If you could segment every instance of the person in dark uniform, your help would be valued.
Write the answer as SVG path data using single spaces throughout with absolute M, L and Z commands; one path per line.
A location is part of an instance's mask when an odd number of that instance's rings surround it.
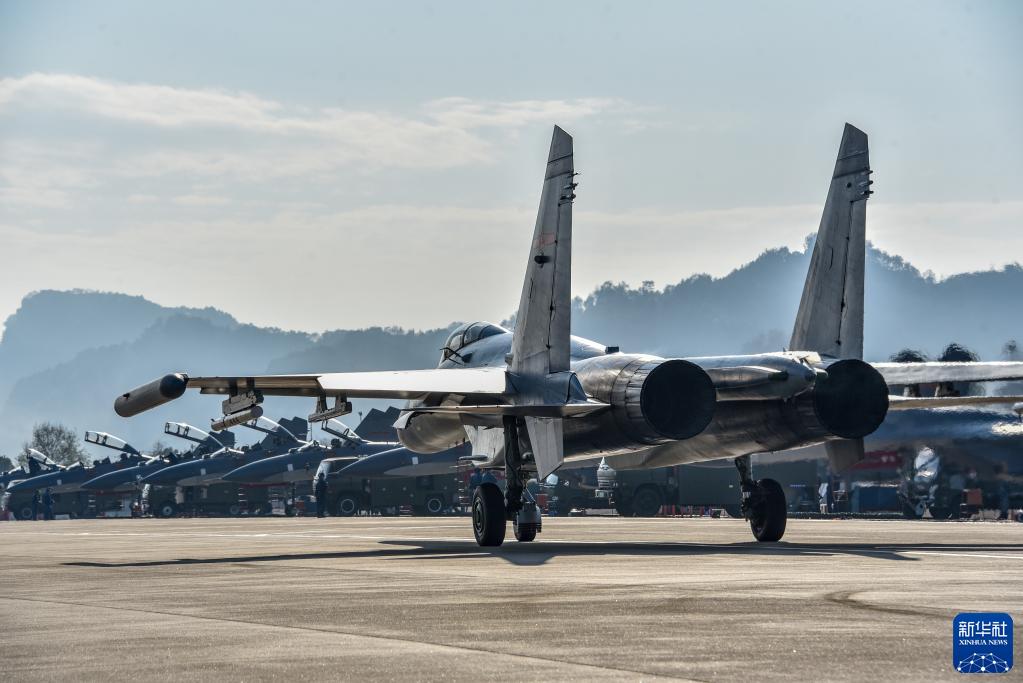
M 31 504 L 32 512 L 32 521 L 38 520 L 39 508 L 41 503 L 41 499 L 39 490 L 36 490 L 33 495 Z
M 47 520 L 53 520 L 53 499 L 51 491 L 48 487 L 44 492 L 42 500 L 44 508 L 44 518 Z
M 325 517 L 327 502 L 327 493 L 328 487 L 324 473 L 320 472 L 317 476 L 314 487 L 314 493 L 316 500 L 317 517 L 321 518 Z

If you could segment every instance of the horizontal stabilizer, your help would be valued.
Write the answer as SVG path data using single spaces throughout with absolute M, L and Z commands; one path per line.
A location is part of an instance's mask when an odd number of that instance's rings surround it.
M 894 362 L 870 363 L 874 368 L 878 370 L 889 385 L 901 385 L 956 382 L 1012 381 L 1023 380 L 1023 361 L 991 361 L 989 362 L 920 362 L 898 363 Z
M 889 396 L 889 410 L 900 410 L 953 407 L 1003 405 L 1012 405 L 1023 400 L 1023 396 L 958 396 L 936 397 L 913 397 Z

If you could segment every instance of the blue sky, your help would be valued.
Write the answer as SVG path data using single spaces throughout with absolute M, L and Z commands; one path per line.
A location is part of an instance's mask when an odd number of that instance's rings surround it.
M 876 244 L 942 276 L 1023 259 L 1023 6 L 1018 3 L 525 3 L 47 3 L 0 2 L 0 243 L 7 258 L 0 272 L 0 320 L 34 289 L 82 287 L 142 294 L 167 305 L 217 305 L 245 321 L 311 330 L 393 323 L 425 328 L 458 319 L 503 319 L 515 305 L 552 124 L 558 123 L 575 135 L 580 185 L 576 211 L 574 290 L 582 295 L 604 280 L 674 282 L 697 271 L 722 275 L 771 246 L 799 246 L 816 225 L 843 122 L 849 121 L 869 132 L 877 192 L 869 210 L 868 235 Z

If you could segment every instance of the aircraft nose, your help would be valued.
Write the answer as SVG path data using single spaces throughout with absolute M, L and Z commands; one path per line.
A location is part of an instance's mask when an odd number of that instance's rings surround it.
M 400 448 L 369 456 L 356 461 L 340 470 L 337 476 L 365 478 L 383 477 L 396 468 L 414 464 L 412 453 L 406 449 Z
M 12 484 L 6 489 L 10 494 L 18 491 L 28 491 L 50 487 L 58 479 L 50 475 L 42 475 L 35 477 L 22 480 Z
M 143 484 L 158 485 L 174 485 L 179 480 L 188 476 L 194 463 L 183 463 L 161 469 L 145 477 L 141 480 Z
M 287 470 L 286 465 L 269 462 L 266 460 L 260 460 L 234 469 L 225 474 L 222 478 L 226 481 L 238 483 L 257 483 L 274 474 Z
M 132 480 L 137 472 L 137 468 L 129 468 L 129 469 L 103 475 L 89 480 L 82 484 L 82 488 L 86 490 L 101 490 L 113 488 L 119 485 Z

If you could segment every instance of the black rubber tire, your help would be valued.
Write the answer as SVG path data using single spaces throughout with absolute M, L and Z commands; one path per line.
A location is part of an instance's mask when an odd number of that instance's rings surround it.
M 648 484 L 639 487 L 634 493 L 628 505 L 634 515 L 638 517 L 655 517 L 660 511 L 663 505 L 663 495 L 659 488 Z
M 931 505 L 928 509 L 931 515 L 934 520 L 947 520 L 951 519 L 959 512 L 955 510 L 950 506 L 942 505 Z
M 33 520 L 32 510 L 31 506 L 23 506 L 19 511 L 17 516 L 20 520 L 24 521 L 28 521 Z
M 517 541 L 522 542 L 530 542 L 535 540 L 537 534 L 537 530 L 534 524 L 522 525 L 514 524 L 514 535 Z
M 235 517 L 240 517 L 242 510 L 240 505 L 236 503 L 228 506 L 227 511 L 228 516 Z
M 443 497 L 438 495 L 434 495 L 427 498 L 422 508 L 423 514 L 431 516 L 436 516 L 441 514 L 445 507 L 445 503 Z
M 756 540 L 760 542 L 775 542 L 781 539 L 785 531 L 787 519 L 787 507 L 783 488 L 778 482 L 772 479 L 762 479 L 755 482 L 760 494 L 760 500 L 750 512 L 750 526 Z
M 494 547 L 502 545 L 505 537 L 507 523 L 504 496 L 500 488 L 495 484 L 488 482 L 477 487 L 473 495 L 472 506 L 472 516 L 474 535 L 479 546 L 486 547 Z
M 358 499 L 354 495 L 342 493 L 336 500 L 334 508 L 337 512 L 338 516 L 345 517 L 353 516 L 358 513 L 360 506 Z
M 157 516 L 161 518 L 171 518 L 177 515 L 178 511 L 178 505 L 169 499 L 158 504 L 154 509 Z

